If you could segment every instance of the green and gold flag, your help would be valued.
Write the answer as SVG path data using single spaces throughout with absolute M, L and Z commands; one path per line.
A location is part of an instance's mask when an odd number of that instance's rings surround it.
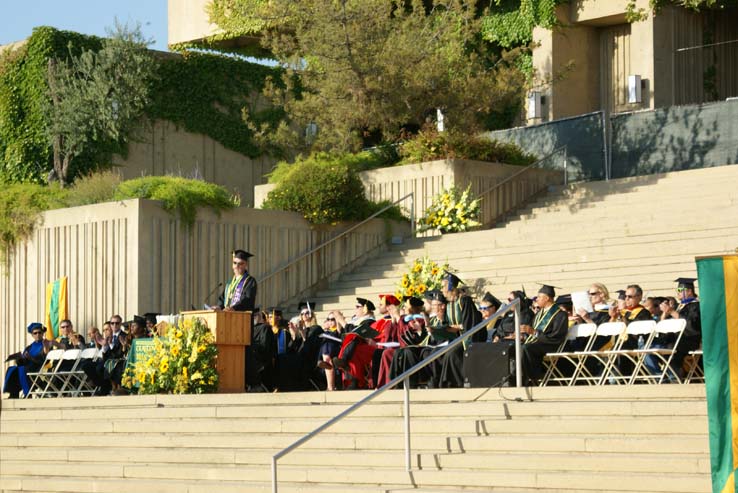
M 47 284 L 46 291 L 45 325 L 47 329 L 46 339 L 53 339 L 59 336 L 59 327 L 61 320 L 68 319 L 68 302 L 67 293 L 68 277 L 63 277 Z
M 713 493 L 738 493 L 736 478 L 738 466 L 738 254 L 718 257 L 698 258 L 697 263 L 700 291 L 700 299 L 706 392 L 707 397 L 712 481 Z

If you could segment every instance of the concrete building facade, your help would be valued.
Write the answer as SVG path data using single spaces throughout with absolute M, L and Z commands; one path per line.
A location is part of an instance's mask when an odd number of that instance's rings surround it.
M 601 110 L 614 113 L 722 100 L 738 95 L 738 8 L 698 12 L 675 6 L 664 6 L 655 13 L 649 11 L 649 0 L 638 0 L 635 7 L 649 13 L 645 19 L 633 22 L 627 20 L 627 0 L 575 0 L 559 6 L 557 14 L 560 25 L 553 29 L 534 28 L 533 65 L 540 79 L 555 81 L 540 89 L 542 98 L 539 113 L 528 117 L 528 125 Z

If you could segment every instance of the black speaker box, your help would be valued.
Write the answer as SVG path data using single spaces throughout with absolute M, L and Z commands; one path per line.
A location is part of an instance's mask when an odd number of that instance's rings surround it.
M 515 363 L 514 358 L 515 344 L 505 341 L 496 343 L 473 343 L 468 346 L 464 354 L 463 368 L 465 387 L 504 387 L 513 385 Z

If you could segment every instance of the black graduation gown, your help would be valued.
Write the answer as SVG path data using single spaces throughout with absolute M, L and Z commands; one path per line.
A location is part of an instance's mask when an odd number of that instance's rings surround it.
M 243 275 L 248 276 L 241 291 L 240 299 L 230 305 L 234 311 L 253 311 L 255 306 L 255 302 L 257 291 L 257 281 L 247 272 Z M 221 309 L 225 308 L 226 294 L 230 281 L 226 285 L 220 298 L 221 302 L 220 307 Z
M 469 342 L 461 345 L 441 358 L 441 369 L 438 381 L 433 383 L 442 388 L 459 388 L 464 386 L 463 362 L 465 346 L 472 342 L 486 342 L 487 338 L 487 329 L 485 328 L 476 333 Z M 482 321 L 481 313 L 477 310 L 470 296 L 464 295 L 458 301 L 458 307 L 454 306 L 456 302 L 448 303 L 446 312 L 449 325 L 456 325 L 460 324 L 462 327 L 462 333 L 469 330 Z
M 261 323 L 254 326 L 252 332 L 251 344 L 246 348 L 246 381 L 249 388 L 260 388 L 263 384 L 268 390 L 272 390 L 274 382 L 274 362 L 277 349 L 277 344 L 276 337 L 270 325 Z
M 671 365 L 680 375 L 683 375 L 682 367 L 684 359 L 690 351 L 698 350 L 702 342 L 701 329 L 700 305 L 698 299 L 684 304 L 680 304 L 677 310 L 679 314 L 679 318 L 686 320 L 686 325 L 681 339 L 675 351 Z
M 310 390 L 314 388 L 310 382 L 311 379 L 320 379 L 323 375 L 321 370 L 319 374 L 316 364 L 321 344 L 323 340 L 320 336 L 324 330 L 319 326 L 315 325 L 307 328 L 304 339 L 298 338 L 291 341 L 286 353 L 278 356 L 277 364 L 278 368 L 278 375 L 277 384 L 279 389 L 283 391 L 293 391 Z
M 565 341 L 568 333 L 568 314 L 557 305 L 553 305 L 549 310 L 557 310 L 547 324 L 543 327 L 543 320 L 546 314 L 539 314 L 534 321 L 534 328 L 540 331 L 532 342 L 523 344 L 522 349 L 522 365 L 524 381 L 527 379 L 538 379 L 542 378 L 545 372 L 545 368 L 543 364 L 543 357 L 550 352 L 556 351 L 561 344 Z
M 489 339 L 492 340 L 496 335 L 501 340 L 514 335 L 515 331 L 515 316 L 513 311 L 510 311 L 501 318 L 495 328 L 495 330 Z M 520 324 L 525 325 L 532 326 L 534 315 L 533 311 L 529 308 L 521 309 Z

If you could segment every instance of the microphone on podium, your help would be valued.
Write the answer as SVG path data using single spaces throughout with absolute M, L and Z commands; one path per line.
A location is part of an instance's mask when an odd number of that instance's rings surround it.
M 223 286 L 223 282 L 219 282 L 211 291 L 207 296 L 205 300 L 204 301 L 206 305 L 210 299 L 215 292 L 220 288 Z

